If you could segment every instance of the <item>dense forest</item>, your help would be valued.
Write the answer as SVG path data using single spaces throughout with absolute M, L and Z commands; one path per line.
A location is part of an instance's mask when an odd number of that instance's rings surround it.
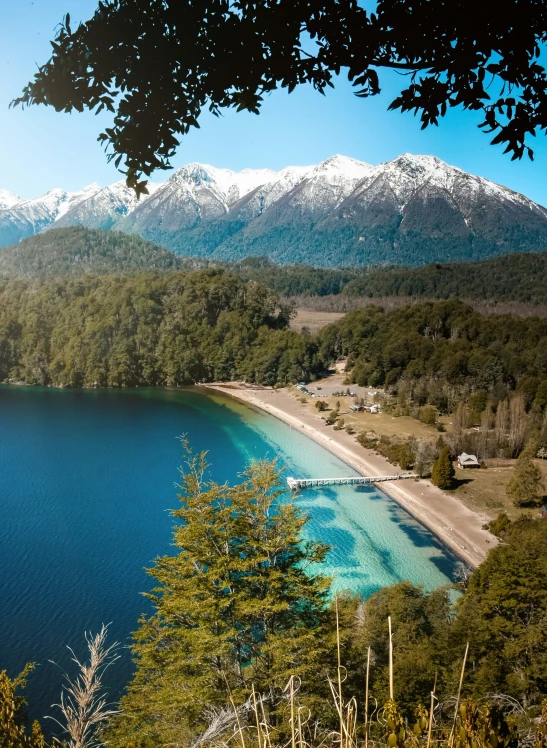
M 434 264 L 416 268 L 398 267 L 371 267 L 363 269 L 323 269 L 302 265 L 278 266 L 264 258 L 249 258 L 233 265 L 235 271 L 244 277 L 261 281 L 284 296 L 322 296 L 342 294 L 343 296 L 377 298 L 393 296 L 432 299 L 444 299 L 457 297 L 469 300 L 500 302 L 505 301 L 517 301 L 535 305 L 545 304 L 547 300 L 547 253 L 532 254 L 515 254 L 479 262 Z
M 208 479 L 204 454 L 189 457 L 181 482 L 180 508 L 175 510 L 174 553 L 157 559 L 149 572 L 157 584 L 151 595 L 153 613 L 140 619 L 132 647 L 137 670 L 117 711 L 101 700 L 103 667 L 115 666 L 115 652 L 108 649 L 103 633 L 88 639 L 92 658 L 79 683 L 71 674 L 54 731 L 72 747 L 163 748 L 170 746 L 223 746 L 237 742 L 244 748 L 269 748 L 273 746 L 355 746 L 367 744 L 395 748 L 516 748 L 520 745 L 544 748 L 547 743 L 547 657 L 544 646 L 547 593 L 544 581 L 547 570 L 547 522 L 528 518 L 512 523 L 505 517 L 492 525 L 502 541 L 475 572 L 461 571 L 457 603 L 447 587 L 428 592 L 406 581 L 377 591 L 367 601 L 345 593 L 333 599 L 329 579 L 316 572 L 314 564 L 326 558 L 329 547 L 301 539 L 307 520 L 295 503 L 276 501 L 283 485 L 273 463 L 252 464 L 238 485 L 217 484 Z M 22 696 L 15 696 L 16 687 L 23 685 L 28 671 L 14 681 L 0 671 L 0 743 L 15 748 L 45 748 L 39 723 L 25 731 Z M 393 659 L 387 620 L 392 628 Z
M 280 303 L 276 295 L 260 284 L 243 281 L 225 271 L 209 269 L 165 274 L 149 273 L 131 276 L 91 276 L 53 281 L 0 280 L 0 381 L 20 381 L 32 384 L 93 387 L 100 386 L 125 387 L 160 384 L 176 385 L 206 381 L 242 379 L 268 384 L 286 383 L 313 376 L 324 367 L 317 357 L 317 343 L 288 330 L 289 310 Z
M 266 257 L 250 257 L 237 262 L 182 257 L 131 234 L 73 227 L 47 231 L 10 247 L 0 248 L 0 276 L 9 277 L 50 278 L 88 274 L 133 273 L 149 269 L 160 271 L 213 267 L 229 270 L 244 280 L 252 280 L 262 283 L 283 297 L 304 296 L 342 296 L 346 298 L 380 298 L 390 296 L 432 299 L 458 297 L 470 300 L 498 302 L 513 301 L 534 305 L 546 304 L 547 298 L 547 253 L 509 255 L 481 262 L 435 264 L 422 267 L 381 267 L 328 269 L 302 265 L 277 265 Z
M 347 315 L 320 331 L 321 349 L 325 357 L 348 356 L 353 378 L 359 384 L 378 386 L 383 385 L 392 386 L 404 380 L 414 383 L 417 390 L 420 382 L 425 386 L 424 397 L 446 412 L 451 406 L 446 400 L 448 389 L 458 394 L 480 389 L 487 390 L 497 401 L 518 388 L 526 393 L 527 406 L 531 405 L 547 380 L 547 320 L 535 317 L 521 318 L 510 315 L 490 316 L 480 315 L 459 299 L 424 303 L 388 312 L 377 306 L 369 306 Z
M 349 314 L 314 337 L 288 330 L 291 311 L 272 290 L 253 280 L 243 280 L 227 270 L 211 269 L 116 276 L 88 276 L 42 281 L 8 279 L 0 280 L 0 380 L 67 386 L 130 386 L 241 379 L 262 384 L 279 385 L 318 377 L 335 358 L 348 355 L 353 379 L 360 384 L 412 390 L 412 400 L 423 406 L 427 401 L 445 412 L 477 390 L 485 391 L 494 404 L 516 391 L 524 395 L 527 408 L 545 406 L 547 381 L 547 319 L 481 315 L 459 300 L 428 302 L 389 312 L 372 305 Z

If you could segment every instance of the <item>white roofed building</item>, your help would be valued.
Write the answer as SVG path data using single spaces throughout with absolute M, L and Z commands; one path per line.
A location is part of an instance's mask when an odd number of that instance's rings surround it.
M 463 469 L 468 468 L 479 468 L 480 466 L 479 462 L 476 455 L 468 454 L 463 452 L 458 456 L 457 461 L 458 467 Z

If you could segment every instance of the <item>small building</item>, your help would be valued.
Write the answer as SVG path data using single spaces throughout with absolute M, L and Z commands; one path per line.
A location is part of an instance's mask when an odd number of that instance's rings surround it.
M 349 408 L 352 411 L 359 412 L 363 411 L 367 409 L 365 405 L 362 405 L 356 404 L 354 405 L 350 405 Z
M 539 509 L 539 513 L 540 517 L 545 518 L 547 518 L 547 504 L 545 504 Z
M 480 466 L 479 462 L 476 455 L 468 454 L 463 452 L 458 456 L 457 461 L 458 467 L 463 469 L 468 468 L 479 468 Z

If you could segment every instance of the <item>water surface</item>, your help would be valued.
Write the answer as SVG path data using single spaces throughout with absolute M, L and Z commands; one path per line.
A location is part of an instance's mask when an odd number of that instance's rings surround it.
M 152 580 L 143 571 L 157 556 L 170 552 L 172 521 L 168 510 L 177 506 L 176 484 L 181 457 L 180 434 L 187 434 L 193 450 L 208 450 L 214 480 L 234 482 L 250 459 L 275 458 L 295 477 L 356 475 L 355 471 L 315 442 L 280 421 L 221 394 L 192 389 L 184 390 L 157 389 L 84 391 L 0 386 L 0 668 L 15 676 L 29 659 L 41 663 L 28 684 L 33 716 L 42 716 L 59 697 L 60 673 L 48 660 L 70 667 L 67 643 L 83 654 L 83 632 L 112 621 L 111 635 L 126 645 L 140 615 L 148 610 L 147 600 L 139 593 L 150 588 Z M 295 500 L 312 516 L 305 532 L 311 537 L 333 545 L 323 571 L 334 576 L 336 589 L 350 589 L 365 596 L 384 586 L 408 579 L 430 590 L 451 580 L 457 560 L 436 538 L 376 488 L 341 486 L 303 491 Z M 111 675 L 112 695 L 117 696 L 132 671 L 127 650 Z

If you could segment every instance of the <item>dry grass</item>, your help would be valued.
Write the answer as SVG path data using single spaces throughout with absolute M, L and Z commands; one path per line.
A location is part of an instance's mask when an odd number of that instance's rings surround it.
M 312 334 L 315 334 L 328 324 L 338 321 L 345 314 L 342 312 L 319 311 L 297 308 L 295 317 L 291 321 L 290 327 L 298 332 L 302 332 L 302 328 L 306 327 Z
M 413 418 L 407 416 L 395 417 L 386 413 L 380 413 L 372 414 L 368 412 L 355 413 L 349 410 L 350 405 L 355 404 L 355 399 L 350 397 L 329 396 L 320 398 L 320 400 L 327 403 L 330 409 L 334 409 L 338 400 L 340 404 L 340 416 L 344 419 L 345 425 L 349 424 L 355 428 L 356 432 L 365 431 L 373 431 L 379 436 L 398 437 L 402 439 L 413 437 L 435 441 L 439 435 L 435 428 L 428 426 Z M 317 413 L 315 406 L 319 399 L 307 397 L 304 407 L 311 413 Z M 322 415 L 326 416 L 329 411 L 325 411 Z M 351 389 L 357 389 L 352 384 Z
M 69 736 L 64 742 L 55 741 L 55 745 L 61 745 L 65 748 L 97 748 L 103 744 L 97 737 L 97 729 L 111 717 L 120 713 L 108 705 L 104 694 L 102 680 L 105 670 L 120 658 L 116 653 L 119 646 L 117 642 L 107 647 L 106 640 L 108 627 L 103 625 L 99 633 L 93 636 L 85 634 L 89 655 L 89 662 L 80 662 L 70 647 L 68 648 L 72 655 L 72 659 L 78 668 L 78 675 L 74 679 L 65 673 L 65 684 L 60 703 L 54 705 L 60 709 L 62 716 L 60 720 L 51 717 Z
M 286 300 L 293 302 L 299 310 L 336 313 L 347 313 L 368 306 L 380 306 L 389 312 L 398 309 L 429 302 L 435 303 L 443 300 L 439 298 L 414 297 L 406 296 L 387 296 L 370 298 L 365 296 L 347 296 L 343 294 L 316 296 L 297 296 L 291 297 Z M 464 299 L 460 297 L 463 302 L 471 306 L 474 310 L 483 315 L 510 314 L 521 317 L 547 317 L 547 305 L 537 305 L 513 301 L 494 302 Z
M 451 492 L 467 506 L 476 511 L 483 512 L 493 518 L 503 511 L 513 520 L 524 515 L 530 515 L 537 516 L 537 509 L 524 509 L 515 507 L 506 494 L 506 486 L 513 473 L 515 460 L 508 467 L 489 467 L 485 470 L 462 470 L 456 467 L 456 478 L 458 485 L 456 489 Z M 537 460 L 536 463 L 542 471 L 544 478 L 544 483 L 547 492 L 547 461 Z

